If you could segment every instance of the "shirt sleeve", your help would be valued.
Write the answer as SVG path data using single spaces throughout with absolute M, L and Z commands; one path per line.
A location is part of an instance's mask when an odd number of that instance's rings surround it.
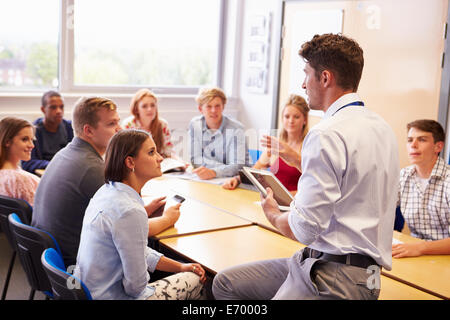
M 32 207 L 34 204 L 34 199 L 36 190 L 38 186 L 40 180 L 38 177 L 24 171 L 15 171 L 9 170 L 5 172 L 0 173 L 4 176 L 1 182 L 0 193 L 4 194 L 10 197 L 15 198 L 21 199 L 27 201 Z
M 149 225 L 142 220 L 141 213 L 135 210 L 131 210 L 125 213 L 118 219 L 114 223 L 112 227 L 112 237 L 122 263 L 123 271 L 123 277 L 122 282 L 124 290 L 129 296 L 136 298 L 143 294 L 149 280 L 147 260 L 149 253 L 147 245 L 147 234 L 144 229 Z
M 331 132 L 325 133 L 318 131 L 311 131 L 305 141 L 302 150 L 302 165 L 303 173 L 299 181 L 298 189 L 302 191 L 296 194 L 295 199 L 291 204 L 291 209 L 288 220 L 291 229 L 298 241 L 306 245 L 313 243 L 321 233 L 329 227 L 335 204 L 341 197 L 341 190 L 342 176 L 346 167 L 345 144 L 337 135 Z
M 148 271 L 153 273 L 156 269 L 156 267 L 160 259 L 163 255 L 155 250 L 152 249 L 147 246 L 145 252 L 145 257 L 147 262 L 148 270 Z

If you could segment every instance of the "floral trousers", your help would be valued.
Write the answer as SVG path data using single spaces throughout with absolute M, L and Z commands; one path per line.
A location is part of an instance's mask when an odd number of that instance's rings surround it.
M 202 284 L 198 275 L 197 275 L 192 272 L 181 272 L 175 274 L 148 284 L 148 286 L 155 288 L 155 293 L 146 300 L 202 300 L 206 299 Z

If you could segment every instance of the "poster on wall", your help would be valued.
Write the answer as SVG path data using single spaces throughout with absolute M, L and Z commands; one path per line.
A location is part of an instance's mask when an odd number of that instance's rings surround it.
M 249 92 L 265 94 L 267 92 L 269 60 L 270 44 L 270 37 L 271 15 L 270 13 L 268 14 L 258 14 L 251 17 L 250 21 L 248 50 L 246 58 L 247 62 L 246 76 L 245 81 L 245 86 Z

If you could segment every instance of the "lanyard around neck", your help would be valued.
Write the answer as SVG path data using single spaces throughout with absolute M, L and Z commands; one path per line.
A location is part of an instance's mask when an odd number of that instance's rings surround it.
M 333 115 L 335 114 L 342 109 L 343 109 L 350 106 L 364 106 L 364 103 L 361 101 L 356 101 L 345 105 L 341 107 L 333 113 Z

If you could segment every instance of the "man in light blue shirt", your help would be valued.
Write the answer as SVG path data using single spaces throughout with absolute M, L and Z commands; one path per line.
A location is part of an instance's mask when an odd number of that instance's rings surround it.
M 399 173 L 398 148 L 395 134 L 385 121 L 367 108 L 356 93 L 364 64 L 363 51 L 355 41 L 342 35 L 325 34 L 314 36 L 312 40 L 303 44 L 299 54 L 306 60 L 304 88 L 308 96 L 310 109 L 325 111 L 322 121 L 311 129 L 305 139 L 302 149 L 302 175 L 298 183 L 298 192 L 290 206 L 290 211 L 280 212 L 271 189 L 267 188 L 267 197 L 261 201 L 267 219 L 284 235 L 308 246 L 294 254 L 291 258 L 268 260 L 230 268 L 215 276 L 212 293 L 219 299 L 377 299 L 380 291 L 380 266 L 390 270 L 392 262 L 391 249 Z
M 154 272 L 162 254 L 148 247 L 147 242 L 148 227 L 147 216 L 143 201 L 137 192 L 127 185 L 119 182 L 103 185 L 94 196 L 86 210 L 84 218 L 77 260 L 77 264 L 74 275 L 82 279 L 95 299 L 109 300 L 146 299 L 154 293 L 154 288 L 145 284 L 151 279 L 147 271 Z M 122 264 L 124 261 L 133 263 Z M 113 241 L 105 241 L 109 238 Z
M 208 88 L 206 89 L 201 89 L 197 98 L 198 108 L 202 115 L 192 119 L 189 125 L 190 147 L 190 154 L 191 162 L 195 168 L 193 172 L 197 174 L 199 178 L 205 180 L 214 178 L 235 176 L 241 168 L 249 163 L 249 158 L 243 125 L 239 122 L 228 117 L 223 114 L 226 98 L 222 90 L 215 88 Z

